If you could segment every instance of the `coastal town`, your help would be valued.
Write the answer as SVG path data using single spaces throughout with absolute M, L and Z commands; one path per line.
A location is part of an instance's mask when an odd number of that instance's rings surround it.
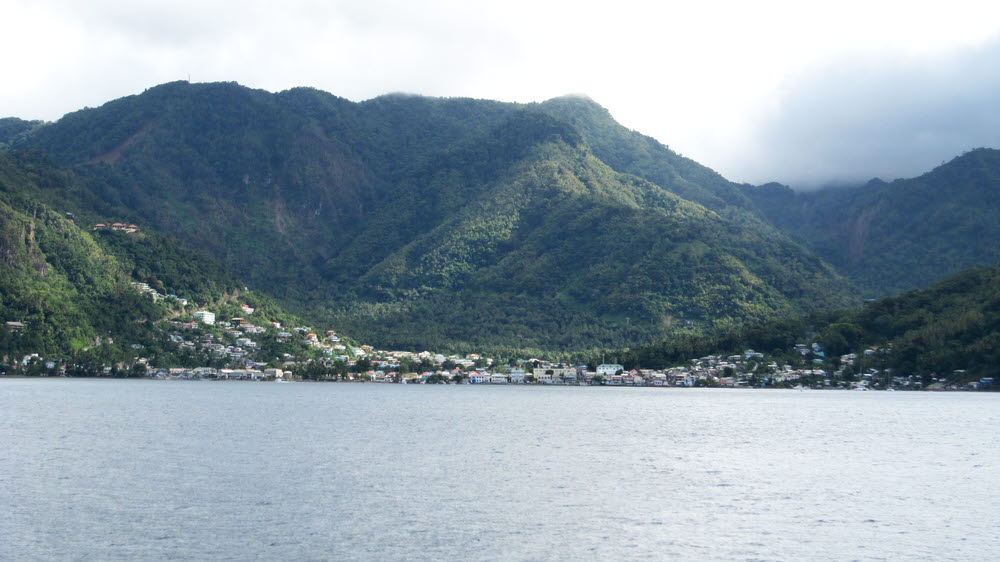
M 286 329 L 276 322 L 260 327 L 240 317 L 217 323 L 212 312 L 196 311 L 192 322 L 171 321 L 170 341 L 184 349 L 210 354 L 217 359 L 216 366 L 186 367 L 153 367 L 147 357 L 137 356 L 132 370 L 123 365 L 105 366 L 99 376 L 137 376 L 168 380 L 361 382 L 391 384 L 559 385 L 573 386 L 772 388 L 866 390 L 982 390 L 993 386 L 992 378 L 961 386 L 951 384 L 943 377 L 930 382 L 914 377 L 899 377 L 875 367 L 861 368 L 864 364 L 878 365 L 878 357 L 889 350 L 874 348 L 840 357 L 843 368 L 858 366 L 857 375 L 845 375 L 843 369 L 831 372 L 818 367 L 822 361 L 816 358 L 817 367 L 802 368 L 770 360 L 762 353 L 749 349 L 738 355 L 693 357 L 688 364 L 665 369 L 628 369 L 617 363 L 567 365 L 533 358 L 499 364 L 478 354 L 444 355 L 440 353 L 378 350 L 366 345 L 348 347 L 332 329 L 321 337 L 307 326 Z M 67 365 L 33 354 L 21 358 L 18 368 L 3 374 L 34 374 L 40 376 L 67 376 Z M 300 356 L 283 352 L 279 362 L 253 360 L 263 338 L 312 352 Z M 818 344 L 796 346 L 803 357 L 823 356 Z M 247 305 L 241 309 L 249 317 L 255 311 Z M 222 335 L 217 335 L 204 328 L 219 327 Z
M 367 345 L 356 345 L 340 337 L 335 330 L 318 331 L 308 326 L 286 327 L 276 320 L 256 319 L 257 311 L 247 303 L 239 303 L 237 315 L 222 320 L 203 307 L 162 322 L 170 345 L 182 352 L 207 358 L 203 367 L 159 365 L 154 357 L 144 356 L 142 346 L 134 345 L 135 355 L 131 364 L 102 365 L 100 373 L 86 373 L 91 376 L 137 376 L 156 379 L 229 381 L 234 380 L 287 382 L 296 381 L 360 382 L 391 384 L 553 385 L 576 386 L 768 388 L 867 390 L 981 390 L 991 388 L 994 380 L 987 378 L 962 386 L 950 384 L 947 379 L 897 376 L 880 365 L 880 359 L 892 350 L 873 347 L 859 353 L 839 356 L 836 370 L 829 369 L 825 354 L 819 343 L 799 344 L 795 349 L 802 358 L 794 365 L 750 349 L 734 355 L 712 355 L 690 359 L 686 364 L 664 369 L 635 369 L 613 362 L 568 365 L 531 357 L 500 362 L 476 353 L 446 355 L 442 353 L 380 350 Z M 3 375 L 71 376 L 81 374 L 59 359 L 30 354 L 19 359 L 3 371 Z M 157 302 L 164 301 L 183 311 L 191 304 L 186 299 L 173 294 L 161 294 L 144 282 L 132 282 L 133 289 Z M 24 327 L 20 322 L 7 322 L 7 329 L 16 332 Z
M 297 377 L 294 362 L 284 365 L 294 370 L 272 368 L 256 369 L 170 368 L 158 369 L 150 373 L 149 377 L 160 379 L 242 380 L 289 382 L 293 380 L 411 384 L 551 385 L 574 386 L 683 387 L 766 388 L 873 390 L 923 390 L 923 382 L 912 377 L 887 377 L 875 368 L 869 370 L 853 381 L 845 380 L 840 373 L 830 373 L 814 369 L 795 369 L 788 365 L 780 367 L 774 362 L 766 363 L 767 374 L 758 374 L 759 362 L 748 360 L 747 354 L 760 356 L 749 349 L 745 355 L 725 357 L 709 356 L 691 360 L 691 366 L 680 366 L 662 370 L 642 369 L 626 370 L 621 364 L 599 364 L 592 371 L 588 365 L 564 365 L 535 360 L 524 361 L 531 367 L 521 366 L 469 367 L 475 363 L 474 354 L 464 358 L 454 355 L 446 357 L 426 352 L 372 351 L 371 370 L 341 374 L 330 373 L 318 378 Z M 420 372 L 399 372 L 400 360 L 407 358 L 431 359 L 437 363 L 437 369 Z M 993 379 L 985 379 L 964 386 L 950 385 L 943 379 L 937 379 L 926 390 L 982 390 L 992 385 Z M 355 359 L 345 362 L 349 368 L 358 364 Z M 448 369 L 442 367 L 448 363 L 455 363 L 456 367 Z

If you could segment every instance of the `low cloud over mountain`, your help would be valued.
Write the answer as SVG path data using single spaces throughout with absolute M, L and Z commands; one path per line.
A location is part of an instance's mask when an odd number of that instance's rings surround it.
M 874 57 L 867 55 L 840 57 L 806 69 L 787 81 L 772 107 L 760 114 L 750 130 L 751 148 L 719 167 L 730 179 L 760 183 L 775 180 L 803 190 L 833 184 L 861 183 L 876 176 L 886 180 L 915 176 L 971 148 L 1000 145 L 1000 67 L 994 63 L 1000 59 L 1000 37 L 982 45 L 933 56 L 905 54 Z

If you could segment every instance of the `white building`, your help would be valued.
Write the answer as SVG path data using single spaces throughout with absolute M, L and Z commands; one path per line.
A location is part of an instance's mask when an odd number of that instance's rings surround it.
M 603 377 L 607 377 L 612 376 L 624 370 L 623 366 L 619 364 L 602 364 L 597 366 L 597 374 Z
M 215 314 L 211 312 L 205 311 L 198 311 L 193 313 L 193 317 L 195 320 L 207 325 L 214 325 L 215 321 Z

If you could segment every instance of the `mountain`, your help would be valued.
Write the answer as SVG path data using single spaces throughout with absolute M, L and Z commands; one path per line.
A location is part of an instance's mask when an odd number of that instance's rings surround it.
M 700 204 L 721 214 L 727 214 L 727 210 L 752 208 L 741 186 L 729 181 L 714 171 L 694 161 L 677 154 L 653 138 L 627 129 L 615 121 L 607 110 L 588 98 L 577 96 L 567 96 L 550 100 L 537 105 L 541 111 L 570 123 L 579 130 L 587 140 L 596 156 L 609 166 L 617 171 L 641 177 L 681 197 Z
M 776 183 L 747 189 L 746 193 L 767 220 L 808 247 L 870 295 L 880 296 L 925 286 L 946 276 L 971 267 L 1000 264 L 1000 150 L 978 149 L 967 153 L 917 178 L 896 180 L 890 183 L 874 180 L 861 187 L 797 193 Z
M 477 100 L 390 95 L 357 104 L 317 90 L 299 89 L 273 94 L 230 84 L 167 84 L 19 132 L 11 144 L 19 151 L 40 151 L 72 171 L 76 183 L 39 186 L 44 201 L 58 201 L 70 212 L 142 223 L 212 257 L 235 275 L 302 314 L 331 320 L 360 338 L 382 346 L 564 350 L 652 341 L 680 330 L 702 331 L 849 303 L 849 285 L 820 259 L 760 218 L 745 191 L 715 173 L 618 124 L 598 104 L 576 97 L 526 105 Z
M 373 221 L 337 261 L 348 285 L 352 271 L 365 271 L 354 283 L 362 300 L 343 315 L 345 321 L 376 303 L 397 302 L 400 307 L 368 318 L 387 327 L 383 337 L 411 333 L 415 339 L 402 345 L 418 345 L 418 341 L 462 342 L 472 346 L 495 338 L 517 348 L 556 346 L 573 349 L 600 341 L 628 342 L 643 339 L 650 326 L 664 332 L 687 319 L 711 327 L 792 312 L 805 303 L 792 299 L 807 295 L 828 305 L 836 295 L 835 277 L 817 260 L 811 259 L 791 243 L 761 236 L 641 179 L 613 171 L 592 155 L 576 129 L 550 117 L 522 112 L 498 128 L 433 161 L 411 181 L 401 184 L 378 221 Z

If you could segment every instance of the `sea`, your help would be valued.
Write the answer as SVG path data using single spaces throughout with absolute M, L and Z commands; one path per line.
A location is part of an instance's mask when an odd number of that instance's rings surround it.
M 0 560 L 994 560 L 1000 558 L 1000 394 L 593 387 L 571 387 L 41 379 L 0 379 Z

